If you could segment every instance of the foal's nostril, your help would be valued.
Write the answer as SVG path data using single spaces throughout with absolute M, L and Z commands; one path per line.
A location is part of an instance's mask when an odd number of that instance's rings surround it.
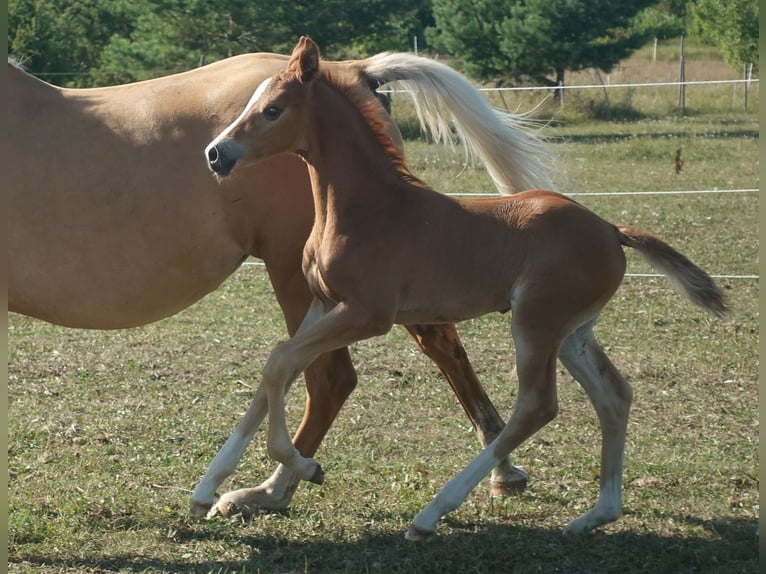
M 219 176 L 228 176 L 244 153 L 243 148 L 236 141 L 229 139 L 225 139 L 211 144 L 205 151 L 209 168 Z
M 208 156 L 208 160 L 211 165 L 218 163 L 219 159 L 219 154 L 218 150 L 216 146 L 214 146 L 209 149 L 207 154 Z

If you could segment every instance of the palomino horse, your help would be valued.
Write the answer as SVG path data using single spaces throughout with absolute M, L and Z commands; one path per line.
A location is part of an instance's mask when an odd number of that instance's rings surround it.
M 567 525 L 569 532 L 584 532 L 617 519 L 621 512 L 621 485 L 625 438 L 632 390 L 598 344 L 592 330 L 597 317 L 622 282 L 626 264 L 622 246 L 634 248 L 671 279 L 688 299 L 720 317 L 727 313 L 722 293 L 706 273 L 658 238 L 638 228 L 612 225 L 572 200 L 555 192 L 536 190 L 490 199 L 457 200 L 432 190 L 407 170 L 401 154 L 385 131 L 383 108 L 358 79 L 321 63 L 315 43 L 302 37 L 285 71 L 261 83 L 246 111 L 204 150 L 209 164 L 222 181 L 238 163 L 245 164 L 286 152 L 298 153 L 309 165 L 316 219 L 303 253 L 303 269 L 314 298 L 297 334 L 274 349 L 264 368 L 262 382 L 245 417 L 213 461 L 196 494 L 211 492 L 232 468 L 263 418 L 269 416 L 268 453 L 306 480 L 321 481 L 322 469 L 313 459 L 303 457 L 291 443 L 284 416 L 284 393 L 290 382 L 320 354 L 387 332 L 395 324 L 436 324 L 510 310 L 519 390 L 515 410 L 500 434 L 417 515 L 406 534 L 413 541 L 432 536 L 441 517 L 458 506 L 485 475 L 520 444 L 557 415 L 556 357 L 586 389 L 602 426 L 601 486 L 596 506 Z
M 303 162 L 291 155 L 276 156 L 218 186 L 197 158 L 197 151 L 238 116 L 257 84 L 286 67 L 288 56 L 248 53 L 181 74 L 123 86 L 82 90 L 60 89 L 43 82 L 8 64 L 9 87 L 7 166 L 9 263 L 8 309 L 64 326 L 99 329 L 123 328 L 152 322 L 184 309 L 217 287 L 249 255 L 263 258 L 290 333 L 295 333 L 312 300 L 300 267 L 302 250 L 314 219 L 309 180 Z M 412 80 L 413 96 L 439 130 L 451 113 L 465 128 L 464 138 L 482 155 L 503 148 L 526 160 L 516 164 L 495 164 L 496 177 L 518 188 L 541 177 L 543 163 L 534 163 L 538 140 L 512 123 L 500 131 L 481 128 L 494 113 L 465 78 L 446 68 L 421 69 L 420 61 L 403 54 L 396 60 L 395 77 Z M 407 327 L 422 350 L 440 366 L 485 445 L 502 429 L 503 423 L 478 382 L 452 325 Z M 305 415 L 295 437 L 295 446 L 307 457 L 314 453 L 357 380 L 347 349 L 340 349 L 319 357 L 305 372 L 308 397 Z M 290 470 L 280 466 L 268 481 L 237 499 L 242 509 L 256 507 L 285 508 L 300 481 Z M 522 488 L 527 477 L 505 460 L 493 474 L 493 491 L 500 493 Z M 377 85 L 365 68 L 378 65 L 375 59 L 331 64 L 341 71 Z M 231 507 L 224 499 L 220 507 L 224 512 Z M 398 138 L 391 121 L 386 126 Z

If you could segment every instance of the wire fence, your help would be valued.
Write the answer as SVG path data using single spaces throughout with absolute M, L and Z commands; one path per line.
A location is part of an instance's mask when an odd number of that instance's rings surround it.
M 479 91 L 493 92 L 514 91 L 548 91 L 553 90 L 600 89 L 635 88 L 682 86 L 721 85 L 735 85 L 739 84 L 750 85 L 756 85 L 760 82 L 758 78 L 751 79 L 713 80 L 685 81 L 654 82 L 642 83 L 629 83 L 578 85 L 528 86 L 508 87 L 479 88 Z
M 746 110 L 749 91 L 752 86 L 759 87 L 759 79 L 749 77 L 744 79 L 675 81 L 635 83 L 615 83 L 575 85 L 543 86 L 486 87 L 477 89 L 486 93 L 527 92 L 561 90 L 571 91 L 582 90 L 628 90 L 628 95 L 633 89 L 666 88 L 673 87 L 683 91 L 688 86 L 742 86 Z M 740 189 L 667 190 L 647 191 L 597 192 L 569 193 L 565 195 L 586 197 L 607 196 L 656 196 L 710 194 L 757 194 L 760 188 L 744 188 Z M 759 280 L 759 274 L 729 274 L 710 275 L 716 279 L 739 280 Z M 485 193 L 447 193 L 446 195 L 461 197 L 487 197 L 496 196 L 497 192 Z M 663 276 L 659 274 L 647 273 L 626 273 L 624 277 L 639 278 L 658 278 Z M 243 263 L 243 267 L 264 267 L 264 262 L 249 260 Z M 406 90 L 383 89 L 379 92 L 389 94 L 406 93 Z M 558 100 L 563 107 L 563 97 Z M 39 75 L 55 75 L 51 73 Z
M 525 103 L 520 107 L 551 110 L 583 109 L 590 114 L 600 114 L 611 120 L 611 114 L 637 116 L 668 113 L 674 110 L 711 112 L 726 109 L 749 111 L 759 105 L 759 78 L 746 77 L 742 79 L 708 80 L 680 80 L 676 81 L 600 83 L 583 84 L 494 87 L 478 87 L 493 105 L 508 109 L 503 95 L 516 93 Z M 546 92 L 555 98 L 546 97 L 543 101 L 531 99 L 534 92 Z M 389 95 L 405 94 L 406 90 L 392 88 L 379 91 Z M 594 89 L 600 96 L 593 94 Z M 686 88 L 695 88 L 691 92 Z
M 669 190 L 645 191 L 599 192 L 566 193 L 567 196 L 601 197 L 606 196 L 659 196 L 713 194 L 759 194 L 759 188 L 744 188 L 740 189 L 717 189 L 695 190 Z M 710 274 L 712 278 L 720 280 L 759 280 L 759 274 L 753 274 L 721 273 L 723 274 Z M 456 197 L 498 197 L 498 192 L 482 193 L 445 193 L 445 195 Z M 623 275 L 627 278 L 661 278 L 665 275 L 654 273 L 644 273 L 628 272 Z M 244 267 L 262 268 L 266 266 L 264 262 L 256 260 L 248 260 L 243 263 Z

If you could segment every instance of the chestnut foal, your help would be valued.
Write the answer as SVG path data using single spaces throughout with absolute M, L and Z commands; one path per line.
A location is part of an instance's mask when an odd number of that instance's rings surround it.
M 383 108 L 358 79 L 325 66 L 313 41 L 301 37 L 286 69 L 260 84 L 247 110 L 205 149 L 207 160 L 220 179 L 227 177 L 234 167 L 288 152 L 300 155 L 309 166 L 315 209 L 314 227 L 304 248 L 303 270 L 313 295 L 312 305 L 294 337 L 276 346 L 264 367 L 262 382 L 245 417 L 213 461 L 203 482 L 209 488 L 220 483 L 232 469 L 265 416 L 269 417 L 268 453 L 303 479 L 321 483 L 324 472 L 313 459 L 303 457 L 291 443 L 284 415 L 284 394 L 292 380 L 319 355 L 389 331 L 394 324 L 440 324 L 510 310 L 519 389 L 514 412 L 498 436 L 417 515 L 406 534 L 411 541 L 431 537 L 441 516 L 457 507 L 488 472 L 557 414 L 556 363 L 557 357 L 585 389 L 599 417 L 602 430 L 601 483 L 597 505 L 567 525 L 569 532 L 585 532 L 617 519 L 621 512 L 621 485 L 626 429 L 633 390 L 608 358 L 592 333 L 597 317 L 619 287 L 626 267 L 623 247 L 635 248 L 691 301 L 719 317 L 727 314 L 723 296 L 708 274 L 664 242 L 639 228 L 613 225 L 567 197 L 550 191 L 534 190 L 492 199 L 453 199 L 431 189 L 409 172 L 399 151 L 385 132 Z

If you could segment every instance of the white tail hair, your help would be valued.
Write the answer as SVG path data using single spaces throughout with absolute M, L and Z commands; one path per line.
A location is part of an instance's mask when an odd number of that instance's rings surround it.
M 465 143 L 468 153 L 477 156 L 485 165 L 497 188 L 503 195 L 534 188 L 553 189 L 554 161 L 547 143 L 540 133 L 539 124 L 527 115 L 511 113 L 492 107 L 482 93 L 464 76 L 446 65 L 427 58 L 406 53 L 382 53 L 361 61 L 364 72 L 380 85 L 386 84 L 407 91 L 413 99 L 422 130 L 430 133 L 437 142 L 453 142 L 452 122 L 459 139 Z

